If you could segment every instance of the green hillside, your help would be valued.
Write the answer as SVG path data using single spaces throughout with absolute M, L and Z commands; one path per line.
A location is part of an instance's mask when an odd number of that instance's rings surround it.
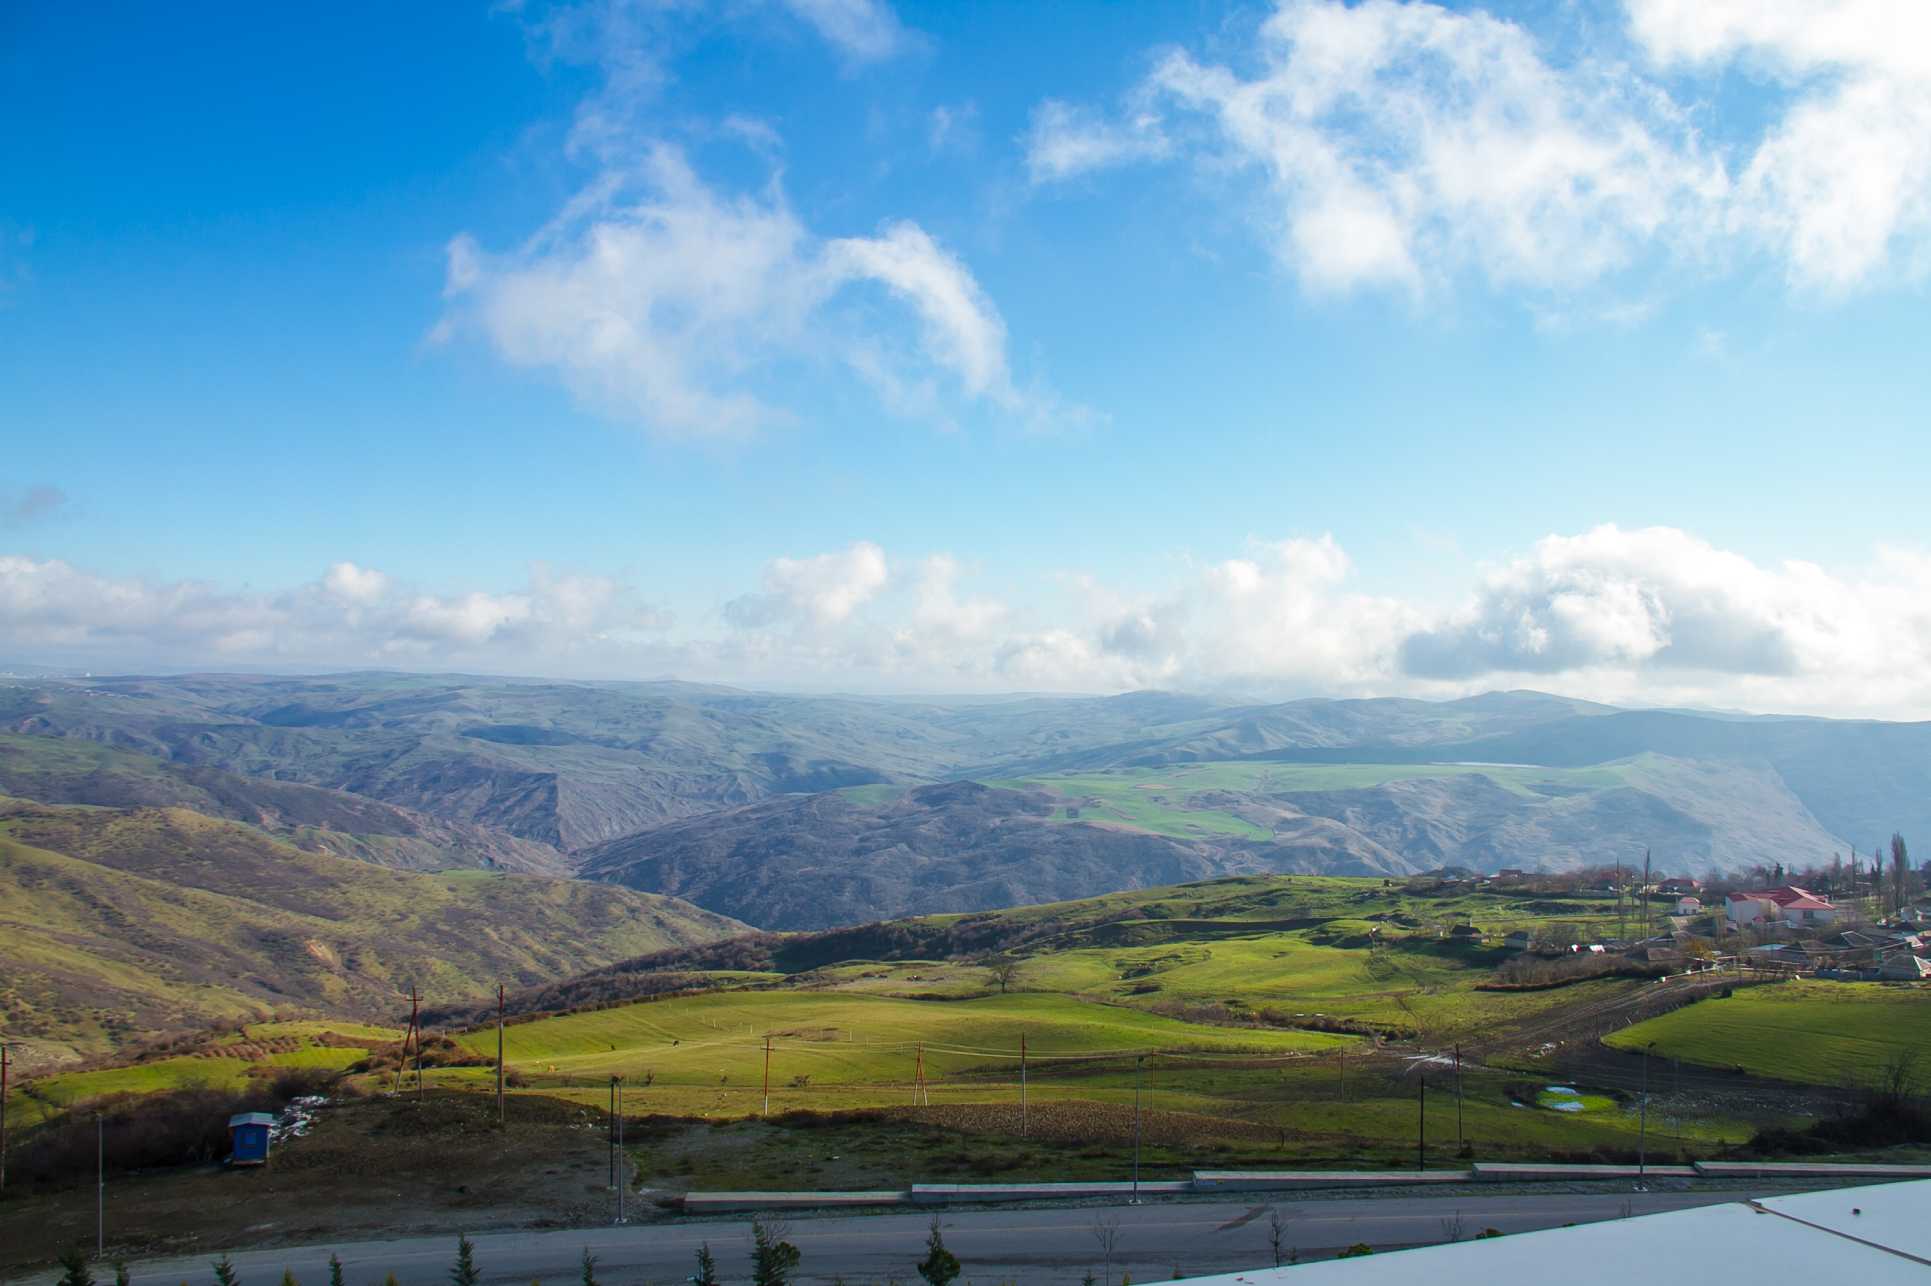
M 1744 990 L 1728 998 L 1709 1000 L 1621 1030 L 1604 1039 L 1613 1048 L 1636 1051 L 1653 1044 L 1655 1054 L 1705 1066 L 1742 1069 L 1755 1074 L 1824 1085 L 1873 1084 L 1888 1060 L 1901 1052 L 1914 1053 L 1920 1068 L 1931 1067 L 1931 991 L 1920 985 L 1797 980 L 1777 986 Z
M 218 1020 L 241 1020 L 293 1006 L 336 1015 L 393 1018 L 398 990 L 414 982 L 433 998 L 477 997 L 501 979 L 515 985 L 538 983 L 639 953 L 712 940 L 744 927 L 675 900 L 547 878 L 471 870 L 421 875 L 293 848 L 246 826 L 178 809 L 125 810 L 50 806 L 0 800 L 0 938 L 8 943 L 8 967 L 0 977 L 0 1027 L 32 1062 L 104 1052 L 140 1035 Z

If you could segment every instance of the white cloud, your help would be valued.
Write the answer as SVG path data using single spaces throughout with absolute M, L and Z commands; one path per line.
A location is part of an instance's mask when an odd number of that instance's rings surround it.
M 846 56 L 856 62 L 871 62 L 891 57 L 905 47 L 905 33 L 892 9 L 876 0 L 781 0 L 784 6 L 810 25 Z
M 1789 275 L 1799 285 L 1838 293 L 1884 278 L 1889 268 L 1906 277 L 1924 276 L 1931 229 L 1931 8 L 1917 0 L 1629 0 L 1631 32 L 1659 64 L 1707 70 L 1738 59 L 1760 74 L 1792 81 L 1798 88 L 1786 114 L 1771 127 L 1741 172 L 1732 225 L 1775 246 L 1787 260 Z
M 694 435 L 738 435 L 790 414 L 761 390 L 789 365 L 818 358 L 840 362 L 886 391 L 918 389 L 921 396 L 893 398 L 894 409 L 936 409 L 950 398 L 1034 411 L 1043 403 L 1016 394 L 1009 375 L 1005 323 L 963 262 L 911 221 L 890 222 L 875 236 L 818 240 L 800 223 L 774 181 L 763 193 L 724 196 L 700 181 L 679 149 L 658 143 L 634 173 L 607 171 L 520 250 L 492 256 L 465 235 L 450 243 L 445 288 L 453 310 L 437 333 L 444 338 L 472 325 L 513 365 L 553 371 L 588 407 L 666 431 Z M 845 308 L 853 286 L 879 284 L 902 309 Z M 915 339 L 899 334 L 907 309 L 918 324 Z
M 136 669 L 157 664 L 460 667 L 594 677 L 661 675 L 739 683 L 910 691 L 1196 689 L 1253 695 L 1454 695 L 1500 687 L 1536 686 L 1609 701 L 1931 719 L 1931 550 L 1879 549 L 1866 566 L 1841 571 L 1798 560 L 1767 564 L 1675 529 L 1605 527 L 1549 537 L 1493 568 L 1449 611 L 1356 588 L 1353 561 L 1331 536 L 1254 542 L 1231 557 L 1179 564 L 1179 572 L 1120 585 L 1068 573 L 1043 597 L 1023 583 L 976 589 L 977 576 L 950 553 L 894 563 L 875 542 L 768 561 L 753 592 L 720 598 L 726 629 L 682 628 L 636 589 L 606 578 L 534 568 L 522 589 L 428 591 L 356 564 L 336 563 L 314 582 L 270 594 L 97 575 L 61 562 L 0 555 L 0 657 Z
M 1125 121 L 1112 121 L 1084 108 L 1056 100 L 1046 100 L 1035 109 L 1025 141 L 1028 169 L 1033 182 L 1057 181 L 1131 161 L 1151 159 L 1164 155 L 1169 147 L 1157 116 L 1145 111 Z
M 757 628 L 785 621 L 802 621 L 821 628 L 841 624 L 885 586 L 889 576 L 884 550 L 872 542 L 860 541 L 841 551 L 802 558 L 778 557 L 765 568 L 763 593 L 741 596 L 725 605 L 726 620 L 741 628 Z
M 1390 287 L 1418 294 L 1472 273 L 1494 287 L 1573 292 L 1653 261 L 1706 269 L 1757 253 L 1772 255 L 1798 287 L 1835 292 L 1920 278 L 1931 269 L 1931 10 L 1919 0 L 1627 0 L 1629 35 L 1648 68 L 1610 55 L 1557 58 L 1558 40 L 1501 17 L 1397 0 L 1280 0 L 1245 59 L 1216 63 L 1171 51 L 1131 94 L 1120 122 L 1053 100 L 1039 107 L 1027 153 L 1034 180 L 1051 180 L 1109 165 L 1185 152 L 1212 172 L 1251 170 L 1264 178 L 1256 215 L 1275 257 L 1311 291 Z M 1771 104 L 1760 137 L 1726 148 L 1707 141 L 1695 126 L 1726 64 L 1759 83 Z
M 0 646 L 87 661 L 98 658 L 125 663 L 192 663 L 214 659 L 285 664 L 451 664 L 463 661 L 571 664 L 576 656 L 665 631 L 670 617 L 621 585 L 596 577 L 559 576 L 537 565 L 524 589 L 509 593 L 465 592 L 447 595 L 408 591 L 381 572 L 346 562 L 334 563 L 318 581 L 276 593 L 232 592 L 196 580 L 161 583 L 93 574 L 59 561 L 0 555 Z

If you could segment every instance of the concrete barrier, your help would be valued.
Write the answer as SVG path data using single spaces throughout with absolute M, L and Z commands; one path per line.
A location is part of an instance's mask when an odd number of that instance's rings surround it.
M 985 1202 L 1129 1196 L 1135 1191 L 1135 1185 L 1130 1182 L 1069 1182 L 1065 1183 L 995 1184 L 914 1184 L 909 1193 L 910 1200 L 917 1204 L 940 1204 L 954 1202 Z M 1137 1191 L 1143 1195 L 1176 1195 L 1194 1191 L 1189 1181 L 1141 1181 Z
M 1477 1162 L 1472 1167 L 1474 1179 L 1485 1181 L 1633 1180 L 1645 1176 L 1652 1178 L 1695 1178 L 1698 1174 L 1694 1166 L 1650 1165 L 1642 1169 L 1633 1165 L 1584 1164 L 1487 1163 Z
M 1694 1168 L 1699 1175 L 1707 1177 L 1736 1178 L 1889 1178 L 1900 1179 L 1931 1178 L 1931 1166 L 1848 1163 L 1768 1162 L 1696 1162 Z
M 867 1208 L 883 1206 L 903 1206 L 909 1198 L 904 1191 L 875 1191 L 804 1192 L 754 1191 L 692 1192 L 681 1198 L 684 1210 L 691 1213 L 718 1213 L 773 1209 Z
M 1311 1171 L 1196 1171 L 1192 1190 L 1201 1192 L 1252 1191 L 1466 1183 L 1475 1177 L 1470 1170 L 1408 1171 Z

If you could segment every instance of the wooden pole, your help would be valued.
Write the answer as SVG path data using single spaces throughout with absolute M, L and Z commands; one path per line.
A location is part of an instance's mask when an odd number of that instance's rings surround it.
M 104 1258 L 104 1120 L 102 1114 L 97 1113 L 97 1258 Z
M 1020 1039 L 1020 1096 L 1022 1136 L 1027 1134 L 1028 1111 L 1027 1096 L 1027 1055 L 1026 1036 L 1022 1031 Z M 3 1169 L 0 1169 L 0 1179 L 4 1178 Z
M 414 1034 L 415 1050 L 416 1096 L 418 1104 L 422 1102 L 423 1092 L 422 1040 L 419 1012 L 419 995 L 413 983 L 411 996 L 412 1002 L 412 1012 L 411 1027 Z
M 1425 1100 L 1426 1084 L 1425 1073 L 1418 1076 L 1419 1091 L 1418 1098 L 1418 1170 L 1425 1170 Z
M 506 1125 L 505 1096 L 504 1039 L 505 1005 L 505 993 L 503 985 L 499 982 L 498 995 L 499 1006 L 498 1025 L 497 1089 L 497 1103 L 499 1111 L 499 1127 Z
M 615 1078 L 615 1156 L 617 1160 L 617 1179 L 616 1186 L 617 1204 L 616 1223 L 621 1224 L 625 1223 L 624 1199 L 627 1176 L 623 1158 L 623 1143 L 624 1123 L 622 1097 L 622 1077 Z
M 1457 1130 L 1458 1152 L 1465 1146 L 1463 1119 L 1462 1063 L 1458 1041 L 1454 1047 L 1455 1067 L 1455 1079 L 1457 1118 Z
M 0 1043 L 0 1192 L 4 1192 L 6 1177 L 7 1143 L 6 1110 L 8 1095 L 8 1078 L 10 1063 L 8 1046 L 4 1043 Z
M 764 1041 L 763 1103 L 763 1115 L 769 1115 L 769 1080 L 772 1042 L 771 1037 L 768 1033 Z

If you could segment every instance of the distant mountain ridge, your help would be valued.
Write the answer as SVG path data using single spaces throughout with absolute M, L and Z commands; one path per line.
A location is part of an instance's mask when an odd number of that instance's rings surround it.
M 1623 709 L 1537 692 L 1497 692 L 1451 701 L 1319 698 L 1251 705 L 1180 693 L 964 700 L 777 695 L 680 682 L 593 683 L 380 673 L 312 676 L 212 675 L 28 678 L 1 683 L 0 787 L 72 802 L 175 803 L 244 820 L 308 846 L 395 864 L 579 870 L 584 877 L 684 895 L 766 927 L 839 923 L 928 910 L 971 909 L 1227 873 L 1277 871 L 1399 874 L 1443 864 L 1548 868 L 1639 857 L 1647 847 L 1672 868 L 1703 872 L 1829 860 L 1830 853 L 1931 830 L 1931 725 Z M 35 763 L 35 746 L 96 746 L 151 757 L 58 767 Z

